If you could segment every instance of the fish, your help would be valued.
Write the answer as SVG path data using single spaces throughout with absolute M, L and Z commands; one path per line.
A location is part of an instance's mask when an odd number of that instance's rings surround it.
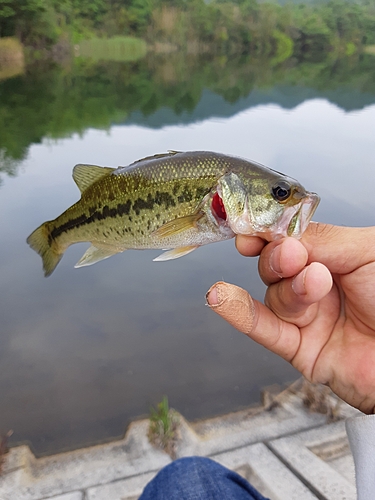
M 128 249 L 164 249 L 163 253 L 153 260 L 164 261 L 178 258 L 188 254 L 203 245 L 229 239 L 238 234 L 259 236 L 269 241 L 288 236 L 300 238 L 308 225 L 321 199 L 316 193 L 308 192 L 297 180 L 255 162 L 234 156 L 206 151 L 170 151 L 138 160 L 128 165 L 116 168 L 82 164 L 76 165 L 73 170 L 73 178 L 81 193 L 81 198 L 54 220 L 46 221 L 27 238 L 27 242 L 42 258 L 45 276 L 50 276 L 70 245 L 81 242 L 91 242 L 90 246 L 75 266 L 77 268 L 91 265 Z

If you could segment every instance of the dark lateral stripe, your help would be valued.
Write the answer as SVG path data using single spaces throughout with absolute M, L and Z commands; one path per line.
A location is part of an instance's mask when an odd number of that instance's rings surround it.
M 176 203 L 175 199 L 170 193 L 166 192 L 162 192 L 156 191 L 155 195 L 148 194 L 146 201 L 145 199 L 139 198 L 134 201 L 132 208 L 136 215 L 139 215 L 141 210 L 147 209 L 148 210 L 153 210 L 154 206 L 157 205 L 159 206 L 164 205 L 167 210 L 171 207 L 175 207 Z
M 124 215 L 129 215 L 131 207 L 131 201 L 129 200 L 124 204 L 118 204 L 117 207 L 109 208 L 106 204 L 101 212 L 91 208 L 89 209 L 90 217 L 84 214 L 80 216 L 70 220 L 60 226 L 54 228 L 51 232 L 49 238 L 49 242 L 51 245 L 52 240 L 56 238 L 63 233 L 71 229 L 80 227 L 89 224 L 93 222 L 102 220 L 108 218 L 113 218 Z
M 71 229 L 76 228 L 98 221 L 108 218 L 114 218 L 118 216 L 129 215 L 131 210 L 138 216 L 142 210 L 153 210 L 155 206 L 159 206 L 163 205 L 167 211 L 171 207 L 175 207 L 176 203 L 190 202 L 194 196 L 198 199 L 203 198 L 211 189 L 199 188 L 195 189 L 195 195 L 186 188 L 176 199 L 168 192 L 164 192 L 156 191 L 154 195 L 148 194 L 146 199 L 138 198 L 132 203 L 129 199 L 126 203 L 120 204 L 115 207 L 111 208 L 106 204 L 100 212 L 91 206 L 88 210 L 89 216 L 84 214 L 68 221 L 52 230 L 49 237 L 49 243 L 63 233 Z M 132 222 L 130 216 L 128 221 Z

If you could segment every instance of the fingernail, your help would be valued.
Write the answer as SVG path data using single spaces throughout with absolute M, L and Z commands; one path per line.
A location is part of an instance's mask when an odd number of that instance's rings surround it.
M 271 269 L 277 276 L 282 277 L 281 262 L 280 264 L 281 254 L 281 245 L 277 245 L 273 250 L 271 253 L 269 263 Z
M 223 281 L 219 281 L 213 285 L 212 286 L 208 291 L 206 294 L 206 306 L 213 308 L 219 306 L 222 301 L 222 297 L 221 290 L 226 287 L 224 285 L 228 284 Z
M 218 282 L 210 288 L 206 295 L 206 304 L 213 310 L 227 321 L 233 326 L 242 332 L 248 334 L 251 332 L 254 320 L 255 312 L 255 308 L 253 300 L 247 291 L 237 286 L 223 282 Z
M 216 285 L 213 285 L 206 294 L 206 305 L 210 307 L 217 305 L 218 302 L 217 291 Z
M 307 291 L 306 292 L 305 281 L 307 272 L 306 268 L 304 271 L 300 273 L 296 276 L 295 277 L 292 282 L 292 288 L 296 295 L 306 295 Z

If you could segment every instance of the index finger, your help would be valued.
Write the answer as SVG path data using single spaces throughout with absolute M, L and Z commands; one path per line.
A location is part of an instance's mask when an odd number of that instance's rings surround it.
M 250 256 L 254 257 L 259 255 L 264 247 L 268 242 L 261 238 L 256 236 L 248 236 L 238 234 L 240 235 L 236 235 L 236 247 L 239 253 L 244 256 Z

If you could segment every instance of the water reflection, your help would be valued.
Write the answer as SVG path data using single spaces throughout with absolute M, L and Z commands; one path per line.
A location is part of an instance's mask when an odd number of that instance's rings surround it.
M 178 52 L 167 57 L 153 55 L 136 63 L 95 63 L 78 59 L 65 68 L 45 62 L 29 67 L 25 75 L 0 82 L 0 150 L 7 159 L 22 160 L 27 156 L 28 147 L 48 137 L 53 139 L 67 137 L 74 133 L 83 134 L 86 129 L 91 127 L 108 130 L 113 123 L 145 125 L 149 127 L 160 127 L 179 124 L 190 124 L 214 117 L 227 118 L 252 107 L 272 103 L 291 110 L 306 100 L 321 98 L 328 100 L 346 111 L 361 109 L 375 102 L 375 80 L 372 55 L 365 55 L 335 60 L 326 59 L 319 62 L 307 62 L 299 64 L 292 60 L 278 66 L 272 66 L 268 61 L 249 58 L 209 58 L 181 56 Z M 4 169 L 0 161 L 0 171 Z
M 1 279 L 0 393 L 1 399 L 0 430 L 14 429 L 13 442 L 29 439 L 38 453 L 45 453 L 121 435 L 128 421 L 147 412 L 149 407 L 167 393 L 171 404 L 189 418 L 199 418 L 242 407 L 258 400 L 260 386 L 290 380 L 297 376 L 291 367 L 229 327 L 204 306 L 204 293 L 214 281 L 222 279 L 244 286 L 259 300 L 265 291 L 257 275 L 256 260 L 239 257 L 232 241 L 206 246 L 179 260 L 163 263 L 151 262 L 159 251 L 128 251 L 89 268 L 72 269 L 88 245 L 75 245 L 68 250 L 52 277 L 44 279 L 40 259 L 25 243 L 26 236 L 44 220 L 55 217 L 78 199 L 79 193 L 71 177 L 72 166 L 79 162 L 113 166 L 124 165 L 138 158 L 170 149 L 185 150 L 207 149 L 247 157 L 295 177 L 310 190 L 318 192 L 323 199 L 314 219 L 338 224 L 372 225 L 375 202 L 372 189 L 375 105 L 347 105 L 359 110 L 350 113 L 322 98 L 309 99 L 287 110 L 276 104 L 259 103 L 250 109 L 230 105 L 219 96 L 229 111 L 219 115 L 215 91 L 204 91 L 197 100 L 200 117 L 183 122 L 184 114 L 175 115 L 171 125 L 142 124 L 142 115 L 133 110 L 125 124 L 108 126 L 108 131 L 89 129 L 60 140 L 41 139 L 46 133 L 33 112 L 41 102 L 42 95 L 27 104 L 25 122 L 35 126 L 35 136 L 21 139 L 13 150 L 31 145 L 25 158 L 19 165 L 17 177 L 3 176 L 0 203 L 1 219 L 0 273 Z M 62 122 L 66 124 L 74 106 L 63 111 L 62 93 L 55 102 L 54 114 L 50 115 L 48 126 L 57 123 L 59 111 L 63 114 Z M 347 102 L 357 103 L 358 92 L 347 91 Z M 90 97 L 90 80 L 87 75 L 85 99 Z M 115 93 L 112 116 L 118 111 Z M 147 120 L 153 120 L 162 108 L 158 108 Z M 125 121 L 121 110 L 118 121 Z M 88 109 L 83 102 L 80 110 Z

